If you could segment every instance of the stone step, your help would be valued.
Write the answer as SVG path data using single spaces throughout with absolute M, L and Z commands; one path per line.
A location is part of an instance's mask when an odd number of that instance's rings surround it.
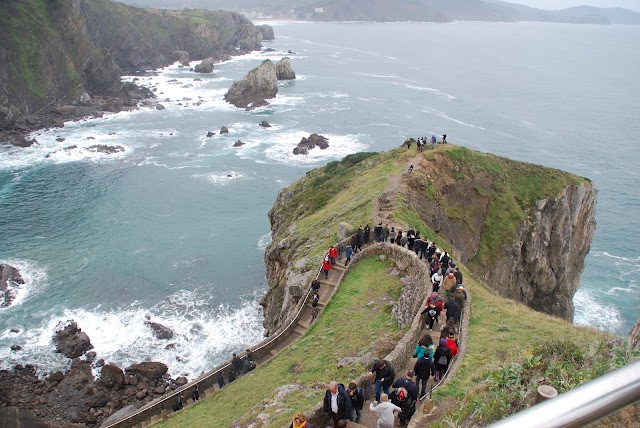
M 305 330 L 309 328 L 310 327 L 310 323 L 301 320 L 298 322 L 298 326 L 304 328 Z
M 302 336 L 306 333 L 306 329 L 303 328 L 299 326 L 298 326 L 294 329 L 294 333 L 300 336 Z

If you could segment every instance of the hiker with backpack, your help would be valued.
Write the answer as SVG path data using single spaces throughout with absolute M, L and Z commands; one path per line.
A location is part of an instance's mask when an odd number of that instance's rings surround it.
M 408 370 L 406 377 L 400 377 L 394 382 L 392 386 L 394 389 L 390 396 L 391 402 L 402 409 L 398 416 L 399 416 L 399 425 L 403 425 L 409 421 L 415 412 L 415 406 L 418 396 L 418 388 L 414 381 L 415 374 L 413 370 Z
M 439 345 L 436 349 L 434 355 L 434 360 L 435 372 L 434 379 L 439 382 L 444 376 L 447 370 L 452 357 L 450 348 L 447 345 L 447 340 L 443 338 L 440 340 Z
M 351 399 L 352 411 L 351 418 L 350 416 L 349 420 L 359 423 L 361 418 L 361 414 L 364 404 L 365 399 L 362 391 L 360 387 L 358 387 L 355 381 L 349 383 L 347 391 Z
M 388 394 L 384 393 L 380 395 L 380 403 L 370 403 L 370 411 L 380 414 L 380 418 L 378 419 L 376 424 L 376 428 L 393 428 L 395 420 L 394 412 L 400 412 L 403 410 L 389 401 Z

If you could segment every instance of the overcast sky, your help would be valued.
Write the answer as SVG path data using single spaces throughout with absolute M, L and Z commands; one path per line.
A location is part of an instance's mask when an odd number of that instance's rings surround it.
M 513 3 L 526 4 L 526 5 L 543 9 L 561 9 L 574 6 L 583 5 L 587 5 L 601 7 L 622 7 L 636 11 L 640 11 L 640 0 L 504 0 Z

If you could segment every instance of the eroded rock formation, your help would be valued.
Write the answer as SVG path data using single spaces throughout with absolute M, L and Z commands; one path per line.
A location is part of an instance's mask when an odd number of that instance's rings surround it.
M 253 109 L 262 106 L 268 105 L 267 99 L 274 98 L 278 91 L 276 68 L 274 64 L 269 60 L 265 60 L 262 64 L 248 73 L 242 80 L 234 82 L 229 91 L 225 94 L 224 99 L 235 106 L 241 108 Z
M 292 80 L 296 79 L 296 75 L 290 63 L 289 58 L 285 57 L 276 63 L 276 74 L 278 80 Z
M 15 288 L 17 288 L 24 284 L 24 281 L 20 273 L 15 267 L 5 264 L 0 264 L 0 307 L 10 306 L 15 297 Z
M 329 140 L 325 137 L 314 133 L 309 136 L 309 138 L 303 137 L 299 144 L 293 150 L 293 155 L 306 155 L 311 150 L 317 147 L 323 150 L 329 147 Z

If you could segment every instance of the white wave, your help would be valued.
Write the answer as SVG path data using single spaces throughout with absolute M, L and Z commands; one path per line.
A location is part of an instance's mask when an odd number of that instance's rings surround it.
M 266 235 L 261 236 L 257 244 L 257 248 L 262 251 L 266 250 L 267 246 L 272 242 L 272 237 L 271 233 L 264 234 Z
M 382 79 L 392 79 L 404 82 L 407 82 L 416 84 L 420 84 L 422 82 L 420 82 L 413 80 L 394 75 L 383 75 L 371 73 L 361 72 L 353 72 L 353 74 L 359 75 L 367 77 L 372 77 Z
M 640 256 L 636 257 L 626 257 L 614 255 L 609 253 L 605 251 L 595 251 L 591 254 L 596 257 L 606 257 L 625 262 L 632 263 L 640 263 Z
M 215 172 L 204 174 L 197 174 L 193 175 L 194 178 L 203 179 L 217 186 L 224 186 L 230 183 L 239 181 L 243 181 L 249 179 L 249 176 L 246 174 L 241 172 L 229 170 L 230 171 L 225 171 Z
M 491 130 L 480 126 L 479 126 L 464 122 L 458 119 L 451 117 L 444 113 L 434 109 L 426 108 L 420 111 L 427 114 L 437 115 L 436 116 L 446 119 L 464 126 L 482 130 L 490 132 L 495 132 Z
M 13 294 L 14 298 L 10 306 L 4 308 L 0 308 L 0 311 L 5 310 L 9 310 L 23 303 L 26 299 L 42 292 L 47 285 L 47 275 L 45 270 L 32 261 L 12 259 L 0 260 L 0 264 L 6 264 L 15 267 L 19 272 L 25 284 L 17 285 L 9 285 L 9 288 Z
M 297 130 L 278 133 L 270 134 L 269 144 L 265 152 L 267 158 L 283 164 L 298 165 L 310 165 L 322 163 L 332 159 L 338 159 L 350 154 L 365 150 L 368 146 L 360 141 L 361 135 L 341 135 L 322 133 L 329 141 L 329 147 L 324 150 L 317 148 L 310 150 L 308 155 L 294 155 L 293 150 L 303 137 L 307 137 L 311 134 L 303 130 Z
M 436 88 L 427 87 L 406 83 L 389 81 L 385 83 L 387 83 L 398 86 L 406 87 L 404 88 L 420 91 L 434 93 L 434 94 L 442 96 L 450 100 L 456 99 L 456 97 L 443 91 Z
M 143 308 L 135 303 L 123 310 L 106 311 L 99 308 L 64 310 L 61 315 L 49 318 L 39 326 L 21 332 L 19 338 L 24 350 L 19 352 L 11 352 L 8 346 L 0 347 L 0 367 L 7 368 L 19 363 L 35 363 L 43 373 L 66 368 L 70 360 L 53 352 L 52 336 L 59 322 L 73 319 L 90 338 L 98 357 L 124 368 L 140 361 L 151 360 L 166 363 L 173 375 L 186 375 L 192 379 L 230 357 L 230 352 L 239 351 L 262 340 L 261 310 L 257 298 L 244 302 L 238 309 L 222 305 L 211 306 L 205 297 L 208 293 L 204 290 L 194 291 L 182 290 L 152 308 Z M 154 337 L 152 330 L 145 323 L 147 314 L 151 314 L 151 320 L 174 330 L 174 336 L 169 340 L 160 340 Z M 176 344 L 174 349 L 166 349 L 167 344 Z
M 616 332 L 622 324 L 622 318 L 619 310 L 614 307 L 602 296 L 598 297 L 593 292 L 580 287 L 574 296 L 573 301 L 575 306 L 574 323 L 580 325 L 589 326 L 603 331 L 612 332 Z

